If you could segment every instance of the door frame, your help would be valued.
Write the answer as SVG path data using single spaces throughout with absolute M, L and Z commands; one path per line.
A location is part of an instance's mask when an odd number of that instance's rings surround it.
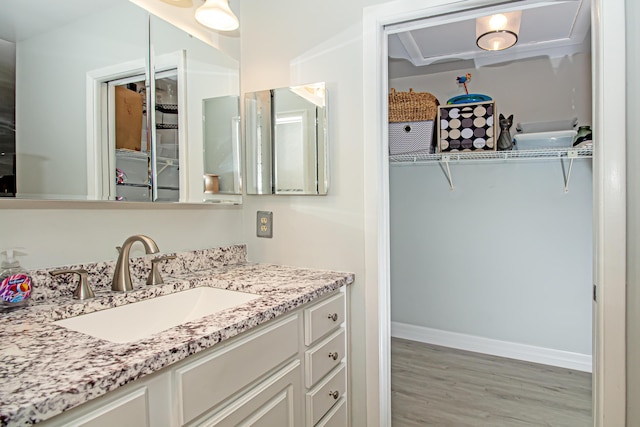
M 593 206 L 594 228 L 594 282 L 598 285 L 593 324 L 593 411 L 594 427 L 621 427 L 625 425 L 626 394 L 625 343 L 626 196 L 625 161 L 626 128 L 625 115 L 625 0 L 596 0 L 591 0 L 592 16 L 592 108 L 595 145 L 593 162 L 594 172 L 594 197 Z M 391 426 L 390 293 L 389 165 L 388 161 L 387 86 L 388 78 L 386 65 L 388 54 L 386 26 L 426 17 L 504 3 L 500 0 L 432 0 L 427 6 L 423 0 L 399 0 L 365 8 L 363 15 L 363 49 L 364 181 L 365 279 L 366 330 L 367 426 Z M 606 136 L 606 153 L 597 141 L 603 141 Z

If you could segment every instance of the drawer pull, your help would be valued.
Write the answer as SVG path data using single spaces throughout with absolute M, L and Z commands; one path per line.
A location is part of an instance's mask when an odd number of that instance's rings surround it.
M 328 319 L 329 319 L 335 322 L 338 320 L 338 315 L 337 313 L 333 313 L 328 315 Z
M 331 391 L 330 390 L 329 395 L 332 397 L 336 400 L 338 399 L 340 395 L 339 391 Z
M 338 359 L 338 352 L 332 352 L 328 354 L 329 358 L 333 359 L 334 361 Z

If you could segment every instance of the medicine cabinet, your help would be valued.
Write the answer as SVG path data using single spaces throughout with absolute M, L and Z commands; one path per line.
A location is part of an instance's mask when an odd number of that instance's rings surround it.
M 219 131 L 206 131 L 203 122 L 205 100 L 239 96 L 239 62 L 205 42 L 153 15 L 128 0 L 93 0 L 72 4 L 62 0 L 51 0 L 32 8 L 24 7 L 24 0 L 6 0 L 0 7 L 0 37 L 15 48 L 12 54 L 2 50 L 3 62 L 12 60 L 15 68 L 15 117 L 14 121 L 15 163 L 1 175 L 13 175 L 14 191 L 6 196 L 19 199 L 80 200 L 106 200 L 146 202 L 178 202 L 199 203 L 211 201 L 241 202 L 241 186 L 239 162 L 225 159 L 237 159 L 240 143 L 237 130 L 231 128 L 239 116 L 237 105 L 234 111 L 224 110 L 225 117 L 214 118 L 215 109 L 208 113 L 209 123 L 220 122 L 228 133 L 222 141 Z M 205 193 L 205 174 L 218 175 L 219 187 L 216 193 Z M 34 10 L 47 19 L 39 20 L 24 14 Z M 207 132 L 217 133 L 210 137 Z
M 286 195 L 326 195 L 328 190 L 328 164 L 327 93 L 324 82 L 306 85 L 260 91 L 245 94 L 245 122 L 247 175 L 247 193 L 261 195 L 267 194 Z

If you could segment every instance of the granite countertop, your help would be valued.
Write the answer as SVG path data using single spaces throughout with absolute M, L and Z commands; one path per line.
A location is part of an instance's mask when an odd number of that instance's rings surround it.
M 92 265 L 93 273 L 102 272 L 95 287 L 96 298 L 85 302 L 71 299 L 71 287 L 67 285 L 63 291 L 49 293 L 46 297 L 32 302 L 29 307 L 0 314 L 0 425 L 30 425 L 49 418 L 167 366 L 292 310 L 321 296 L 353 282 L 354 274 L 263 264 L 248 263 L 243 259 L 247 248 L 240 247 L 240 257 L 229 262 L 209 262 L 199 265 L 202 253 L 179 254 L 173 265 L 164 270 L 165 285 L 145 286 L 134 280 L 134 291 L 125 294 L 112 292 L 108 287 L 110 264 L 106 263 Z M 202 286 L 207 286 L 251 293 L 262 296 L 239 306 L 172 328 L 136 342 L 116 344 L 63 328 L 50 322 L 74 316 Z M 138 264 L 132 262 L 132 279 L 144 275 L 148 259 L 142 259 Z M 39 278 L 49 284 L 48 291 L 56 286 L 41 272 Z

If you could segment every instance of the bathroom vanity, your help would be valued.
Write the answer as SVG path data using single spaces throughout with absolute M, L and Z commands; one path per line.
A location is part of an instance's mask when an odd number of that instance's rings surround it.
M 72 283 L 59 287 L 42 271 L 32 273 L 49 285 L 24 311 L 1 315 L 0 374 L 3 386 L 0 390 L 0 425 L 27 425 L 37 423 L 44 426 L 220 426 L 246 424 L 289 426 L 348 426 L 347 373 L 347 286 L 353 282 L 354 274 L 247 263 L 244 245 L 176 255 L 163 269 L 165 281 L 163 285 L 145 286 L 140 280 L 149 261 L 146 257 L 132 260 L 133 292 L 116 294 L 108 286 L 110 262 L 84 266 L 92 275 L 97 298 L 83 302 L 71 299 Z M 247 302 L 134 341 L 114 342 L 97 338 L 51 323 L 58 320 L 130 304 L 201 287 L 210 287 L 245 292 L 259 296 Z M 141 317 L 137 322 L 149 322 L 153 319 Z

